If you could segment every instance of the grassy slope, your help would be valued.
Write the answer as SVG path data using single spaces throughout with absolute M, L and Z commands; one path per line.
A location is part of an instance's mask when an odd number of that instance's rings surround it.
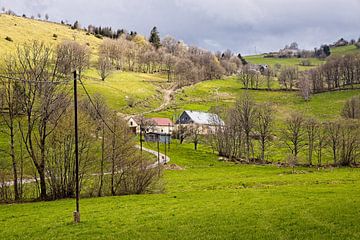
M 0 232 L 0 239 L 120 239 L 292 239 L 358 239 L 360 227 L 356 222 L 360 217 L 357 207 L 360 203 L 359 170 L 355 169 L 315 170 L 317 169 L 297 169 L 298 174 L 291 174 L 291 169 L 255 166 L 243 166 L 219 162 L 207 149 L 201 149 L 195 153 L 190 145 L 179 145 L 173 144 L 171 152 L 172 162 L 187 167 L 184 171 L 165 171 L 166 194 L 114 197 L 81 200 L 82 223 L 78 225 L 72 224 L 72 212 L 75 204 L 74 200 L 65 200 L 53 202 L 0 206 L 0 221 L 2 225 Z
M 164 76 L 160 75 L 154 75 L 126 72 L 115 72 L 104 82 L 101 81 L 96 69 L 96 57 L 99 45 L 103 41 L 92 35 L 86 35 L 85 31 L 71 29 L 67 26 L 59 24 L 42 21 L 23 18 L 0 14 L 0 56 L 4 56 L 13 53 L 18 45 L 36 40 L 41 41 L 54 47 L 58 44 L 65 40 L 75 40 L 82 44 L 88 44 L 92 53 L 91 64 L 91 69 L 84 74 L 92 79 L 85 78 L 84 81 L 91 94 L 98 93 L 103 94 L 110 106 L 116 110 L 128 113 L 139 113 L 145 110 L 150 110 L 160 105 L 162 101 L 160 90 L 164 87 L 168 87 Z M 135 98 L 138 105 L 134 108 L 127 108 L 126 97 L 130 97 Z M 13 42 L 5 40 L 7 36 L 12 38 Z M 54 39 L 53 34 L 56 34 L 58 37 Z M 0 63 L 5 59 L 2 57 Z

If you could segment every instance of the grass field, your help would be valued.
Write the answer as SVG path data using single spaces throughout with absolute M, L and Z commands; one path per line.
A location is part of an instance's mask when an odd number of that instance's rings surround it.
M 74 200 L 26 204 L 0 205 L 0 221 L 2 226 L 0 230 L 0 239 L 358 239 L 360 227 L 356 220 L 360 218 L 358 207 L 360 202 L 359 169 L 337 169 L 331 170 L 297 169 L 293 175 L 291 169 L 268 166 L 244 166 L 221 162 L 207 149 L 200 148 L 196 153 L 192 149 L 192 145 L 179 145 L 173 144 L 170 153 L 171 161 L 186 168 L 181 171 L 166 171 L 164 181 L 166 190 L 164 194 L 86 199 L 81 200 L 82 222 L 75 226 L 72 222 L 72 213 L 75 204 Z
M 38 20 L 32 20 L 20 17 L 11 16 L 3 14 L 0 14 L 0 54 L 3 56 L 14 51 L 19 44 L 30 42 L 35 40 L 44 42 L 44 43 L 55 46 L 65 40 L 75 40 L 82 44 L 88 44 L 90 49 L 94 54 L 97 52 L 98 48 L 102 41 L 94 36 L 92 35 L 86 35 L 86 31 L 72 30 L 69 26 Z M 13 41 L 13 43 L 4 39 L 9 36 Z M 52 37 L 55 33 L 57 37 Z
M 306 59 L 301 58 L 267 58 L 263 57 L 267 54 L 260 54 L 258 55 L 246 56 L 245 59 L 249 62 L 253 64 L 266 64 L 272 66 L 273 68 L 275 64 L 279 64 L 282 66 L 298 66 L 300 70 L 307 70 L 315 67 L 324 63 L 325 63 L 325 60 L 321 60 L 316 58 L 309 58 L 306 60 L 310 60 L 311 66 L 301 66 L 301 62 Z M 350 46 L 345 46 L 341 47 L 331 48 L 331 56 L 337 56 L 346 54 L 351 53 L 359 53 L 360 51 L 355 45 L 348 45 Z

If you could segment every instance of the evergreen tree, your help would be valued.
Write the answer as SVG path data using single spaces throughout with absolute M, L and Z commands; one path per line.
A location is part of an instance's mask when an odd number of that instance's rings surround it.
M 159 32 L 158 33 L 157 28 L 155 25 L 151 31 L 149 41 L 153 46 L 157 49 L 161 46 Z

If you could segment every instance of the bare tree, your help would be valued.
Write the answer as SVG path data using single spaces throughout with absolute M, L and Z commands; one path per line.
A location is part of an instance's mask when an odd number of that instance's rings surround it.
M 74 71 L 77 71 L 80 78 L 82 76 L 82 72 L 89 66 L 90 52 L 86 45 L 82 45 L 74 41 L 64 41 L 58 46 L 57 51 L 57 63 L 56 63 L 58 67 L 60 72 L 64 74 L 70 74 Z
M 123 177 L 125 173 L 125 161 L 130 158 L 133 154 L 135 148 L 135 144 L 133 140 L 133 137 L 129 130 L 125 121 L 121 118 L 117 116 L 116 112 L 114 112 L 110 115 L 109 120 L 111 129 L 107 129 L 105 136 L 105 147 L 107 145 L 106 156 L 111 166 L 111 193 L 114 197 L 116 194 Z
M 196 150 L 198 149 L 198 145 L 200 141 L 201 133 L 201 127 L 198 125 L 194 124 L 190 126 L 189 127 L 189 134 L 194 145 L 194 150 Z
M 360 96 L 356 96 L 346 101 L 346 102 L 342 110 L 342 115 L 344 118 L 353 119 L 360 119 Z
M 359 129 L 360 129 L 359 123 L 355 121 L 345 121 L 347 122 L 343 122 L 341 127 L 340 134 L 340 164 L 344 166 L 349 166 L 356 163 L 356 160 L 359 155 L 360 151 L 360 136 L 359 138 L 360 133 Z
M 237 101 L 236 105 L 236 109 L 238 112 L 239 123 L 240 123 L 244 132 L 245 140 L 245 144 L 246 160 L 249 161 L 252 148 L 251 134 L 254 128 L 255 120 L 255 103 L 248 93 L 246 93 L 242 95 L 242 97 Z
M 286 120 L 285 127 L 282 132 L 282 139 L 286 146 L 290 149 L 293 156 L 293 161 L 297 162 L 298 155 L 300 151 L 300 149 L 304 147 L 304 124 L 305 120 L 302 114 L 300 113 L 292 113 L 288 119 Z
M 279 78 L 280 84 L 284 86 L 286 88 L 284 89 L 288 89 L 292 90 L 295 84 L 295 81 L 298 77 L 298 70 L 296 67 L 286 66 L 281 69 Z
M 313 164 L 313 154 L 317 140 L 320 125 L 319 124 L 317 120 L 313 118 L 307 118 L 305 122 L 305 126 L 307 139 L 308 153 L 308 162 L 310 166 Z
M 59 121 L 65 111 L 66 107 L 69 103 L 65 89 L 60 89 L 62 85 L 57 84 L 60 81 L 64 81 L 64 77 L 58 73 L 58 61 L 53 59 L 52 50 L 44 44 L 35 41 L 18 48 L 15 60 L 12 64 L 12 77 L 22 80 L 19 85 L 19 89 L 23 96 L 21 99 L 22 108 L 25 114 L 24 118 L 19 119 L 19 127 L 24 145 L 30 158 L 31 158 L 39 175 L 40 180 L 41 198 L 47 200 L 46 177 L 46 169 L 47 139 L 56 128 Z
M 332 121 L 334 122 L 329 122 L 325 124 L 325 132 L 327 141 L 329 146 L 330 146 L 333 158 L 333 161 L 335 165 L 338 164 L 339 156 L 340 135 L 341 131 L 341 125 L 339 121 Z
M 262 104 L 264 105 L 260 105 L 256 108 L 255 119 L 255 129 L 259 136 L 259 140 L 261 151 L 261 159 L 264 163 L 265 159 L 265 154 L 267 146 L 271 140 L 272 136 L 273 113 L 273 109 L 271 105 L 267 104 Z
M 109 57 L 102 55 L 99 56 L 98 65 L 98 71 L 103 82 L 111 73 L 113 68 L 112 62 L 111 64 L 111 59 Z
M 300 78 L 299 79 L 299 87 L 300 93 L 304 100 L 306 101 L 310 100 L 311 88 L 311 81 L 309 76 L 308 73 L 303 73 L 299 74 Z
M 20 187 L 18 183 L 18 160 L 17 155 L 15 149 L 16 148 L 15 143 L 17 142 L 16 135 L 18 130 L 16 122 L 18 115 L 22 113 L 21 105 L 21 101 L 22 95 L 19 87 L 19 83 L 11 80 L 12 76 L 13 66 L 15 60 L 12 58 L 6 59 L 6 66 L 4 72 L 6 76 L 1 78 L 0 81 L 1 86 L 0 93 L 0 99 L 2 108 L 1 113 L 3 122 L 7 129 L 2 132 L 9 136 L 10 140 L 9 145 L 9 151 L 5 151 L 10 157 L 12 162 L 13 178 L 13 182 L 15 201 L 19 200 L 21 197 Z

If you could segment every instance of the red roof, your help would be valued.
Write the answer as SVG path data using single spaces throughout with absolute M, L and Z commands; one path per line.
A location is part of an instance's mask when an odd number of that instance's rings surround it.
M 157 126 L 170 126 L 168 125 L 172 126 L 173 124 L 171 120 L 167 118 L 151 118 L 151 119 L 156 125 Z

